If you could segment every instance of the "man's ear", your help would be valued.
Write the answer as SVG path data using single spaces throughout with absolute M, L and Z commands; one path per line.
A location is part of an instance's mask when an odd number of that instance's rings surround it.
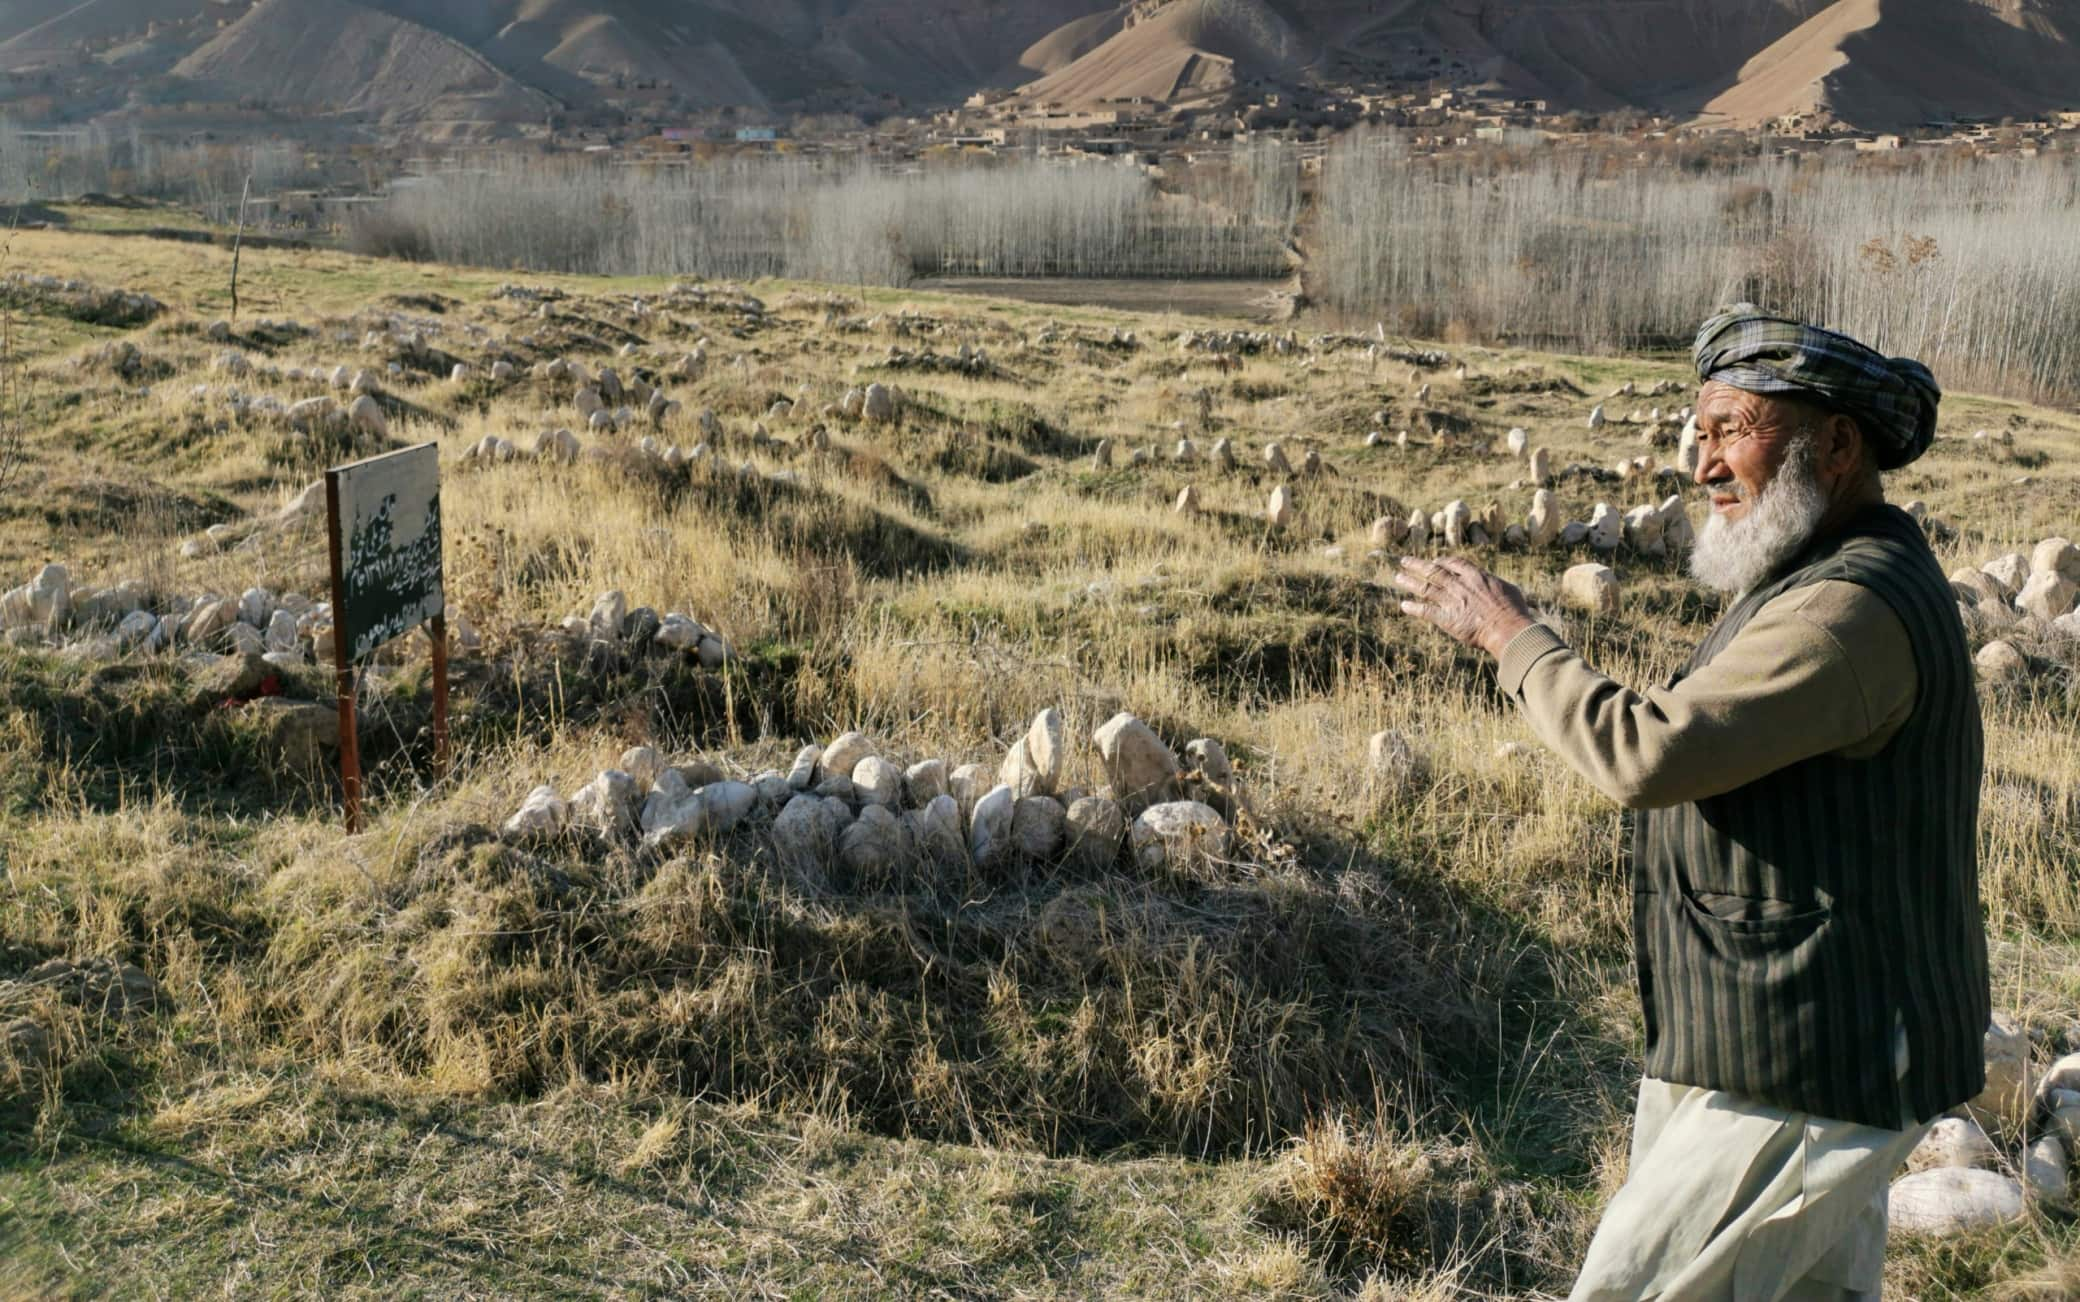
M 1863 459 L 1864 441 L 1860 425 L 1853 417 L 1837 412 L 1830 412 L 1826 417 L 1821 428 L 1820 460 L 1823 467 L 1835 476 L 1846 476 L 1856 471 Z

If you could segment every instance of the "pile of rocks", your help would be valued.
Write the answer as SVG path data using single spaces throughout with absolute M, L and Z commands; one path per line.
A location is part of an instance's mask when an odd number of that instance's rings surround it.
M 1523 523 L 1508 520 L 1500 503 L 1491 502 L 1478 511 L 1458 499 L 1431 513 L 1417 509 L 1401 514 L 1397 503 L 1373 521 L 1369 531 L 1372 559 L 1382 559 L 1393 549 L 1433 545 L 1449 549 L 1489 546 L 1538 550 L 1556 545 L 1568 548 L 1585 546 L 1596 552 L 1615 553 L 1623 549 L 1646 559 L 1684 554 L 1694 543 L 1694 533 L 1682 496 L 1673 494 L 1658 504 L 1642 504 L 1622 513 L 1607 503 L 1597 502 L 1588 521 L 1564 521 L 1554 492 L 1542 488 L 1535 492 L 1530 512 Z
M 164 304 L 149 294 L 100 288 L 82 280 L 16 272 L 8 274 L 0 283 L 13 296 L 54 306 L 64 315 L 73 319 L 111 327 L 125 328 L 146 324 L 165 310 Z
M 1002 374 L 984 350 L 962 342 L 954 354 L 942 354 L 929 349 L 913 352 L 891 345 L 885 359 L 878 364 L 884 369 L 925 373 L 946 373 L 977 377 L 997 376 Z
M 144 379 L 147 369 L 146 359 L 135 343 L 125 340 L 109 340 L 84 352 L 74 359 L 75 369 L 86 371 L 103 371 L 123 380 L 135 382 Z
M 106 956 L 77 960 L 52 958 L 11 981 L 0 981 L 0 1007 L 34 1005 L 39 994 L 76 1007 L 90 1017 L 128 1021 L 162 1010 L 169 1002 L 149 974 L 135 965 Z M 60 1056 L 49 1025 L 41 1018 L 29 1014 L 0 1025 L 0 1095 L 10 1089 L 29 1092 L 40 1086 Z
M 1186 747 L 1189 769 L 1147 725 L 1128 712 L 1116 715 L 1093 734 L 1108 783 L 1095 793 L 1067 784 L 1063 724 L 1058 711 L 1043 710 L 1011 747 L 994 774 L 980 763 L 951 768 L 939 758 L 900 767 L 857 731 L 800 750 L 787 773 L 769 769 L 746 780 L 730 779 L 711 763 L 668 767 L 651 748 L 637 747 L 565 801 L 551 786 L 537 787 L 504 826 L 510 836 L 553 835 L 576 823 L 611 838 L 667 849 L 769 818 L 768 834 L 783 866 L 815 882 L 836 864 L 864 883 L 887 882 L 909 872 L 1072 860 L 1095 869 L 1114 865 L 1124 844 L 1142 871 L 1198 872 L 1231 849 L 1236 819 L 1250 810 L 1225 751 L 1217 740 L 1199 738 Z
M 892 423 L 907 402 L 902 390 L 876 382 L 861 388 L 848 389 L 839 403 L 826 406 L 822 412 L 826 418 L 880 424 Z
M 2021 1218 L 2032 1203 L 2069 1211 L 2072 1157 L 2080 1147 L 2080 1053 L 2069 1053 L 2038 1074 L 2029 1035 L 1998 1014 L 1985 1036 L 1987 1084 L 1980 1095 L 1935 1122 L 1907 1162 L 1908 1173 L 1891 1185 L 1889 1217 L 1896 1233 L 1941 1237 L 1965 1234 Z
M 650 607 L 629 608 L 624 592 L 613 590 L 598 595 L 587 614 L 570 614 L 559 623 L 563 633 L 580 642 L 624 646 L 638 656 L 659 648 L 696 657 L 705 669 L 719 670 L 736 659 L 734 648 L 726 638 L 685 613 L 674 611 L 660 615 Z
M 2042 539 L 2027 556 L 2019 552 L 2004 553 L 1976 568 L 1960 568 L 1948 576 L 1966 628 L 1979 633 L 2019 632 L 2060 639 L 2080 639 L 2080 547 L 2062 536 Z M 1986 642 L 1974 658 L 1982 677 L 1990 681 L 2012 681 L 2030 676 L 2030 659 L 2005 637 Z
M 0 635 L 15 646 L 54 646 L 82 659 L 113 660 L 126 654 L 195 651 L 256 655 L 277 668 L 294 669 L 333 657 L 333 624 L 330 604 L 293 593 L 277 594 L 265 588 L 251 587 L 235 599 L 208 592 L 192 598 L 154 594 L 144 581 L 132 578 L 107 588 L 74 588 L 64 565 L 50 564 L 27 584 L 0 594 Z M 451 608 L 447 616 L 453 645 L 459 653 L 472 653 L 481 646 L 477 633 L 459 610 Z

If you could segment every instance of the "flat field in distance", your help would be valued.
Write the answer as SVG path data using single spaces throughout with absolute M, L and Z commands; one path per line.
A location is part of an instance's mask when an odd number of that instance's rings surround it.
M 1533 494 L 1508 432 L 1548 450 L 1567 519 L 1696 492 L 1612 469 L 1670 448 L 1692 381 L 1683 359 L 1537 355 L 1312 331 L 1224 338 L 1232 367 L 1178 335 L 1255 325 L 888 290 L 520 276 L 281 249 L 245 251 L 239 321 L 224 331 L 229 251 L 175 240 L 50 229 L 14 236 L 11 281 L 21 461 L 0 502 L 0 590 L 61 562 L 78 593 L 136 579 L 162 615 L 202 596 L 323 597 L 324 524 L 292 508 L 328 463 L 429 439 L 442 448 L 449 598 L 481 642 L 456 658 L 456 772 L 432 782 L 424 642 L 400 641 L 363 686 L 371 825 L 342 834 L 335 778 L 296 759 L 254 694 L 330 702 L 329 670 L 282 664 L 263 687 L 215 642 L 125 651 L 88 629 L 0 644 L 0 1292 L 15 1294 L 1474 1297 L 1564 1295 L 1603 1198 L 1622 1180 L 1640 1032 L 1629 967 L 1625 815 L 1533 742 L 1478 658 L 1399 617 L 1370 529 L 1457 500 L 1523 522 Z M 853 729 L 893 763 L 997 764 L 1044 708 L 1064 719 L 1065 783 L 1102 783 L 1093 730 L 1126 709 L 1171 743 L 1223 742 L 1253 808 L 1228 855 L 1185 872 L 1057 859 L 874 874 L 784 865 L 762 821 L 662 851 L 586 830 L 529 839 L 499 829 L 537 785 L 568 796 L 641 744 L 690 773 L 747 778 Z M 2013 644 L 2021 670 L 1982 689 L 1989 738 L 1981 849 L 1998 1010 L 2026 1032 L 2040 1064 L 2080 1047 L 2080 641 L 1989 607 L 1971 637 Z M 1951 394 L 1935 450 L 1887 485 L 1940 521 L 1945 568 L 1973 567 L 2080 528 L 2080 417 L 1989 397 Z M 1467 553 L 1524 586 L 1597 666 L 1638 685 L 1678 665 L 1720 610 L 1671 557 L 1486 545 Z M 1887 1288 L 1896 1297 L 2069 1296 L 2080 1283 L 2080 1241 L 2062 1211 L 2035 1205 L 2023 1221 L 1965 1239 L 1894 1244 Z M 606 594 L 705 624 L 733 648 L 728 664 L 564 630 Z M 655 386 L 676 407 L 593 429 L 553 360 Z M 1619 571 L 1617 614 L 1562 610 L 1559 575 L 1592 558 Z M 366 370 L 380 429 L 295 403 L 353 400 L 332 377 Z M 1390 728 L 1409 740 L 1420 771 L 1391 779 L 1369 768 L 1368 738 Z M 875 382 L 900 391 L 892 421 L 824 414 Z M 583 453 L 535 457 L 539 436 L 566 427 Z M 1284 484 L 1296 518 L 1272 530 L 1265 506 Z M 70 983 L 20 979 L 57 959 L 74 964 Z

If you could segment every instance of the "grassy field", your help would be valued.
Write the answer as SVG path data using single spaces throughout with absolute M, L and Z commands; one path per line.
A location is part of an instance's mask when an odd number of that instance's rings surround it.
M 60 560 L 80 586 L 140 577 L 164 594 L 323 591 L 323 524 L 263 529 L 251 548 L 181 554 L 206 527 L 270 519 L 326 466 L 372 446 L 229 414 L 225 388 L 295 400 L 328 390 L 264 370 L 368 368 L 380 381 L 393 444 L 438 440 L 444 461 L 448 594 L 484 638 L 456 667 L 456 772 L 432 781 L 424 647 L 402 642 L 365 688 L 372 822 L 345 837 L 332 781 L 282 764 L 224 692 L 215 658 L 74 655 L 0 645 L 0 979 L 58 957 L 135 963 L 156 995 L 127 1013 L 0 983 L 0 1029 L 33 1021 L 50 1045 L 41 1071 L 15 1046 L 0 1082 L 0 1294 L 1522 1297 L 1564 1295 L 1603 1200 L 1622 1180 L 1640 1030 L 1628 959 L 1624 815 L 1533 742 L 1479 660 L 1400 618 L 1366 534 L 1376 516 L 1460 499 L 1523 519 L 1532 493 L 1502 437 L 1519 425 L 1564 468 L 1652 454 L 1638 425 L 1583 421 L 1613 387 L 1690 381 L 1681 358 L 1588 358 L 1461 349 L 1428 369 L 1341 345 L 1255 352 L 1229 373 L 1175 341 L 1214 322 L 895 291 L 760 282 L 758 315 L 667 294 L 667 283 L 525 276 L 564 295 L 546 319 L 498 273 L 249 248 L 232 342 L 204 334 L 227 309 L 228 250 L 132 234 L 84 210 L 65 228 L 16 233 L 4 269 L 153 294 L 168 310 L 118 329 L 49 296 L 17 299 L 24 467 L 0 501 L 0 589 Z M 545 845 L 500 838 L 497 827 L 537 783 L 570 793 L 636 743 L 744 777 L 854 728 L 893 760 L 988 764 L 1047 706 L 1066 718 L 1073 781 L 1100 781 L 1092 729 L 1129 708 L 1171 741 L 1222 740 L 1258 814 L 1231 860 L 1195 877 L 1049 863 L 890 881 L 789 877 L 756 831 L 664 856 L 578 834 Z M 1989 742 L 1981 848 L 1997 1000 L 2049 1057 L 2080 1046 L 2080 643 L 2009 627 L 2035 672 L 1983 692 Z M 1887 484 L 1952 526 L 1946 568 L 2080 531 L 2080 416 L 1956 393 L 1934 452 Z M 2080 1271 L 2080 1233 L 2055 1209 L 1961 1243 L 1894 1245 L 1888 1291 L 1903 1298 L 2068 1296 Z M 1623 556 L 1621 613 L 1559 618 L 1600 668 L 1638 684 L 1679 664 L 1720 609 L 1673 561 Z M 679 658 L 597 656 L 556 629 L 607 589 L 722 631 L 739 657 L 717 674 Z M 683 410 L 656 429 L 594 434 L 535 363 L 561 356 L 655 374 Z M 572 464 L 463 462 L 487 434 L 521 444 L 559 425 L 609 453 Z M 1570 553 L 1482 549 L 1477 556 L 1553 609 Z M 363 340 L 395 315 L 473 370 L 460 382 Z M 1571 519 L 1669 492 L 1572 472 L 1555 486 Z M 1412 739 L 1427 774 L 1391 788 L 1368 774 L 1366 738 L 1389 727 Z M 900 419 L 877 427 L 813 415 L 871 380 L 904 390 Z M 1266 442 L 1323 456 L 1324 474 L 1283 480 L 1263 466 Z M 632 449 L 643 435 L 716 455 L 672 469 Z M 981 348 L 979 374 L 890 359 Z M 1290 482 L 1300 519 L 1268 530 L 1267 495 Z M 130 340 L 142 369 L 113 375 L 94 350 Z M 211 368 L 228 347 L 264 369 L 237 381 Z M 289 694 L 330 700 L 316 666 L 285 681 Z M 1613 416 L 1689 398 L 1612 398 Z M 1216 439 L 1234 440 L 1237 469 L 1207 463 Z M 700 379 L 668 371 L 705 340 Z

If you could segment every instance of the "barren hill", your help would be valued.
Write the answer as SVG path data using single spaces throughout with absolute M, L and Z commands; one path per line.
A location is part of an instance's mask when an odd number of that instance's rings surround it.
M 2020 114 L 2080 105 L 2080 0 L 1526 0 L 1295 0 L 1275 7 L 1263 0 L 1138 0 L 1108 39 L 1090 44 L 1116 11 L 1087 16 L 1033 46 L 1022 63 L 1039 76 L 1021 89 L 1032 98 L 1084 105 L 1137 96 L 1182 103 L 1231 82 L 1368 66 L 1398 76 L 1487 80 L 1565 107 L 1600 109 L 1631 105 L 1745 124 L 1816 110 L 1868 127 L 1903 125 L 1938 116 Z
M 1263 0 L 1181 0 L 1160 6 L 1134 5 L 1116 34 L 1067 65 L 1022 89 L 1031 99 L 1075 104 L 1136 97 L 1166 102 L 1184 102 L 1224 91 L 1235 85 L 1239 69 L 1249 76 L 1291 76 L 1317 55 L 1306 36 Z
M 383 121 L 501 123 L 538 120 L 554 105 L 549 96 L 515 82 L 470 48 L 428 29 L 365 6 L 341 0 L 267 0 L 177 64 L 174 74 L 228 95 L 256 98 L 273 107 L 365 116 Z
M 2080 105 L 2080 4 L 2015 0 L 1839 0 L 1744 64 L 1736 85 L 1706 103 L 1707 115 L 1747 126 L 1786 114 L 1819 112 L 1853 122 L 1901 124 L 1960 114 L 1978 116 L 2026 115 L 2046 108 Z
M 1876 129 L 1954 115 L 2026 115 L 2080 104 L 2080 0 L 1125 0 L 543 0 L 42 0 L 0 0 L 0 70 L 57 69 L 78 81 L 74 98 L 120 101 L 136 87 L 126 60 L 141 50 L 172 76 L 153 93 L 178 96 L 186 79 L 198 94 L 331 115 L 497 127 L 541 118 L 552 106 L 579 112 L 638 103 L 652 113 L 730 105 L 772 110 L 924 108 L 956 101 L 984 86 L 1016 87 L 1029 99 L 1085 107 L 1121 98 L 1204 106 L 1243 85 L 1492 83 L 1561 108 L 1610 109 L 1628 105 L 1742 125 L 1809 112 Z

